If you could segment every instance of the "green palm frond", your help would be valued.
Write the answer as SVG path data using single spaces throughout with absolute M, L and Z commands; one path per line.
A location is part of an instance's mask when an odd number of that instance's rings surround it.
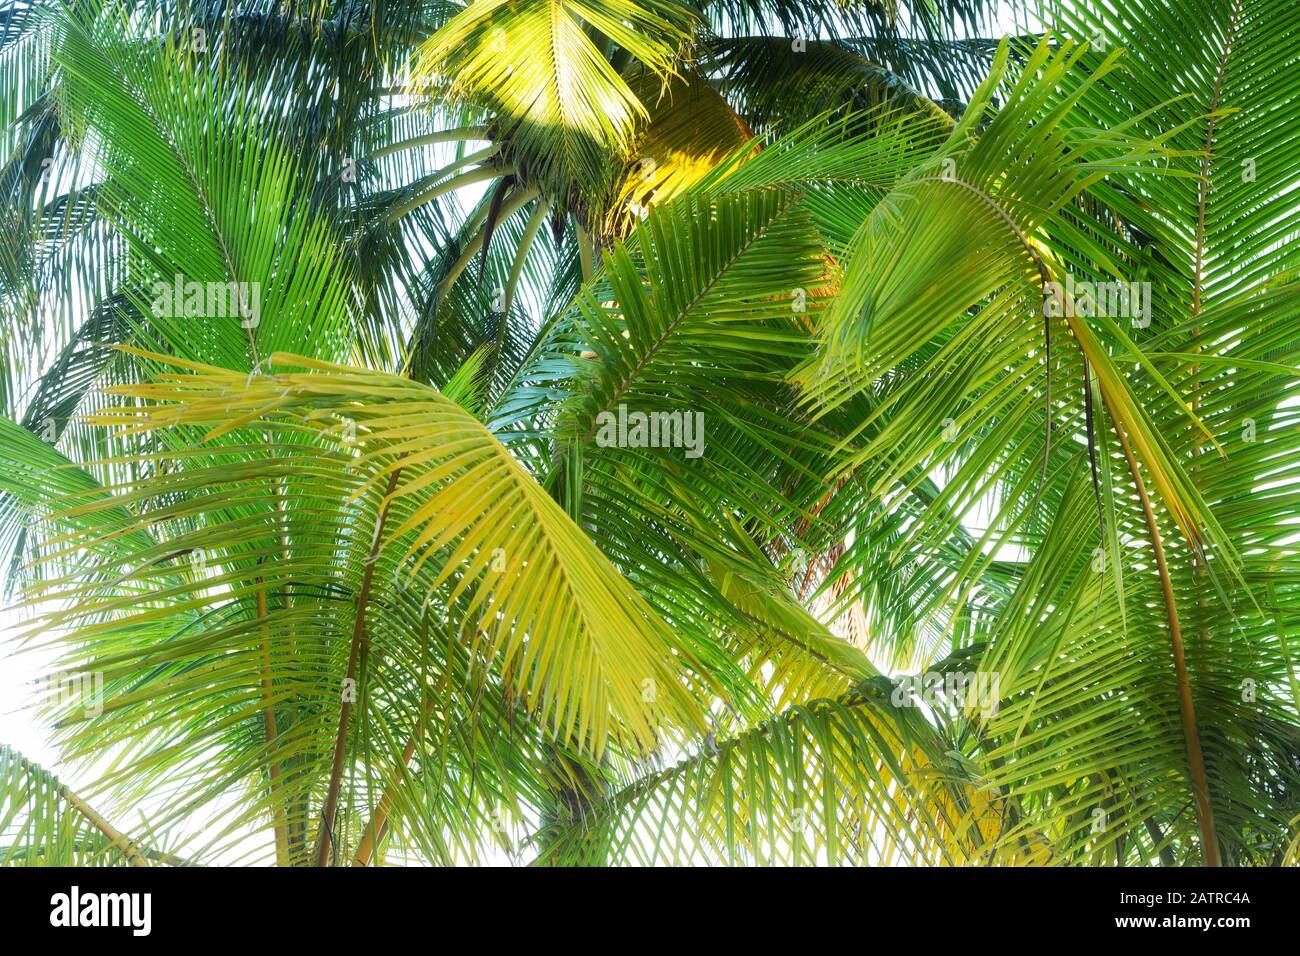
M 271 364 L 312 370 L 252 377 L 208 367 L 156 384 L 117 388 L 118 394 L 152 401 L 150 405 L 103 409 L 96 423 L 126 426 L 129 433 L 202 425 L 211 441 L 262 421 L 283 419 L 288 433 L 354 430 L 356 460 L 345 449 L 319 447 L 316 466 L 294 460 L 312 446 L 270 446 L 262 464 L 255 459 L 157 477 L 143 487 L 114 495 L 111 506 L 160 499 L 188 491 L 193 498 L 165 506 L 170 520 L 211 510 L 207 495 L 194 492 L 228 485 L 216 499 L 237 499 L 280 473 L 330 470 L 341 501 L 335 521 L 345 521 L 353 505 L 368 509 L 375 540 L 352 533 L 354 594 L 378 575 L 386 586 L 425 586 L 431 598 L 443 588 L 447 608 L 468 599 L 458 630 L 512 676 L 518 696 L 538 710 L 545 722 L 599 752 L 609 738 L 647 745 L 671 727 L 691 726 L 698 718 L 678 672 L 693 659 L 517 463 L 487 431 L 453 401 L 425 385 L 277 353 Z M 291 562 L 260 565 L 276 550 L 274 539 L 246 541 L 235 523 L 174 537 L 158 550 L 240 555 L 244 559 L 189 587 L 223 586 L 235 595 L 259 590 L 274 575 L 284 582 L 296 574 Z M 58 621 L 88 621 L 128 603 L 118 593 L 82 596 L 75 612 L 54 612 Z M 516 585 L 527 568 L 561 583 L 544 596 Z M 276 517 L 271 501 L 244 521 L 255 526 Z M 652 707 L 643 696 L 646 685 L 659 688 Z M 136 571 L 118 585 L 126 586 L 148 571 Z M 234 445 L 243 458 L 251 446 Z M 675 664 L 669 650 L 682 653 Z
M 898 720 L 875 685 L 838 700 L 816 700 L 794 707 L 759 727 L 731 739 L 706 741 L 700 751 L 609 796 L 583 818 L 561 823 L 541 861 L 553 865 L 580 865 L 596 860 L 637 865 L 822 865 L 989 862 L 1006 813 L 1000 799 L 962 781 L 962 769 L 940 751 L 940 739 L 923 727 Z M 1022 863 L 1043 858 L 1042 847 L 1024 840 Z
M 21 621 L 9 646 L 52 658 L 53 681 L 93 682 L 95 697 L 50 695 L 23 713 L 50 730 L 62 779 L 0 747 L 0 861 L 9 864 L 580 864 L 1279 865 L 1294 863 L 1300 804 L 1300 584 L 1300 261 L 1296 257 L 1297 10 L 1283 0 L 1048 0 L 997 13 L 981 0 L 900 3 L 869 0 L 493 0 L 256 10 L 144 0 L 0 0 L 0 554 Z M 1100 288 L 1083 309 L 1056 291 Z
M 0 866 L 150 866 L 146 853 L 158 859 L 159 855 L 142 849 L 118 831 L 88 804 L 45 769 L 32 763 L 8 746 L 0 745 Z
M 812 40 L 798 46 L 782 37 L 745 37 L 718 41 L 709 51 L 720 77 L 719 85 L 726 96 L 741 104 L 740 112 L 757 129 L 776 129 L 783 132 L 833 110 L 871 111 L 887 106 L 946 117 L 939 108 L 897 76 L 837 43 Z
M 60 94 L 64 115 L 78 124 L 103 176 L 96 199 L 126 238 L 132 250 L 132 279 L 123 291 L 148 318 L 149 340 L 185 356 L 251 367 L 259 355 L 289 344 L 313 353 L 341 357 L 348 343 L 341 324 L 350 309 L 348 275 L 328 223 L 300 204 L 299 166 L 277 140 L 275 123 L 255 87 L 224 78 L 195 61 L 202 54 L 172 38 L 162 56 L 148 55 L 124 35 L 125 14 L 112 7 L 105 13 L 68 14 L 61 19 L 58 61 L 63 77 Z M 160 302 L 159 285 L 172 286 L 180 282 L 234 285 L 244 298 L 239 309 L 227 307 L 214 317 L 174 302 Z

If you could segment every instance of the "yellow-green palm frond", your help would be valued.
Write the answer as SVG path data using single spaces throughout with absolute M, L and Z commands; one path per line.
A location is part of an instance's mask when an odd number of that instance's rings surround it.
M 530 179 L 556 184 L 599 182 L 610 159 L 625 158 L 637 125 L 647 117 L 647 109 L 609 59 L 610 43 L 663 79 L 671 75 L 697 21 L 690 8 L 672 0 L 474 0 L 421 47 L 412 72 L 413 86 L 446 82 L 452 95 L 488 107 L 497 117 L 501 132 L 511 141 L 512 159 L 530 171 Z
M 369 501 L 385 518 L 374 549 L 386 577 L 419 585 L 427 568 L 429 597 L 447 585 L 446 605 L 469 599 L 459 630 L 467 641 L 480 642 L 515 680 L 517 691 L 555 729 L 599 752 L 610 739 L 651 747 L 665 728 L 695 726 L 698 708 L 682 684 L 683 669 L 694 659 L 521 466 L 477 420 L 433 388 L 393 376 L 276 353 L 271 366 L 306 369 L 250 376 L 153 357 L 160 362 L 193 369 L 193 375 L 169 375 L 154 383 L 116 388 L 116 394 L 146 402 L 105 409 L 93 418 L 95 424 L 124 427 L 127 435 L 199 425 L 205 442 L 283 422 L 293 431 L 316 429 L 355 442 L 356 459 L 346 443 L 320 449 L 312 469 L 329 471 L 347 501 Z M 119 502 L 141 502 L 230 482 L 233 497 L 252 480 L 309 464 L 276 457 L 273 442 L 264 456 L 224 467 L 211 465 L 200 484 L 186 468 L 115 496 Z M 222 528 L 215 528 L 172 547 L 201 547 L 221 541 Z M 248 586 L 259 565 L 249 562 L 221 584 Z M 544 590 L 521 587 L 524 577 L 538 573 L 555 585 Z M 74 614 L 83 619 L 100 609 L 84 602 Z

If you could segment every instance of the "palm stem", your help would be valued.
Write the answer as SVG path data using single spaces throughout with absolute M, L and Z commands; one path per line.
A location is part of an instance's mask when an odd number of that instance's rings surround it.
M 583 281 L 588 283 L 594 273 L 595 257 L 592 245 L 587 232 L 580 224 L 575 223 L 575 229 Z
M 448 142 L 471 140 L 486 140 L 488 131 L 487 126 L 465 126 L 404 140 L 376 150 L 366 158 L 372 160 L 408 149 Z
M 387 221 L 390 225 L 421 206 L 447 193 L 476 183 L 506 175 L 514 171 L 512 166 L 481 167 L 451 178 L 400 204 L 389 213 Z M 488 151 L 477 153 L 453 164 L 444 170 L 448 172 L 491 155 L 497 147 L 490 147 Z
M 364 829 L 362 838 L 354 855 L 353 866 L 367 866 L 373 854 L 374 850 L 386 827 L 386 819 L 394 798 L 394 790 L 405 774 L 406 769 L 412 759 L 418 740 L 423 734 L 426 722 L 432 713 L 437 699 L 431 695 L 424 708 L 416 728 L 408 739 L 403 751 L 403 755 L 383 793 L 371 821 Z
M 439 289 L 440 298 L 444 296 L 482 247 L 485 236 L 484 231 L 480 229 L 474 239 L 467 245 L 440 284 Z M 503 204 L 497 217 L 498 221 L 505 219 L 539 194 L 537 188 L 530 188 L 515 195 Z
M 130 839 L 115 828 L 86 802 L 65 785 L 60 784 L 64 797 L 70 805 L 101 832 L 123 855 L 133 867 L 148 867 L 149 864 Z
M 266 743 L 269 757 L 273 754 L 278 734 L 274 709 L 269 630 L 266 625 L 267 613 L 267 602 L 264 588 L 257 592 L 257 612 L 261 630 L 262 685 L 264 706 L 263 712 Z M 278 761 L 271 759 L 268 772 L 272 800 L 277 866 L 287 866 L 289 861 L 288 834 L 284 810 L 278 799 L 280 786 L 280 767 Z
M 390 476 L 377 519 L 359 591 L 344 687 L 356 679 L 357 666 L 366 631 L 365 624 L 374 569 L 381 545 L 382 535 L 394 490 L 401 472 L 400 466 Z M 331 772 L 321 823 L 316 855 L 316 866 L 324 866 L 328 863 L 333 843 L 332 833 L 341 783 L 352 702 L 346 692 L 342 697 Z
M 527 255 L 548 211 L 548 204 L 542 199 L 537 204 L 524 229 L 509 275 L 503 298 L 501 312 L 508 314 L 521 276 L 523 265 Z
M 1106 392 L 1103 388 L 1100 392 L 1112 421 L 1142 506 L 1149 538 L 1155 555 L 1167 616 L 1174 659 L 1181 717 L 1205 866 L 1220 867 L 1221 861 L 1194 705 L 1188 675 L 1177 607 L 1161 537 L 1148 494 L 1135 458 L 1123 429 L 1113 414 Z

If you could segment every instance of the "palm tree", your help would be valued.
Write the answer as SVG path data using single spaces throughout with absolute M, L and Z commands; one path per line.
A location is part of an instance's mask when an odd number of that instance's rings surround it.
M 6 417 L 0 420 L 3 537 L 27 622 L 12 641 L 58 654 L 48 718 L 63 762 L 89 783 L 75 791 L 7 747 L 0 750 L 1 858 L 13 864 L 173 865 L 271 860 L 280 865 L 470 862 L 498 855 L 549 865 L 637 863 L 1268 864 L 1291 862 L 1300 797 L 1300 699 L 1287 636 L 1300 624 L 1298 368 L 1300 297 L 1294 232 L 1299 11 L 1277 0 L 1122 0 L 1101 17 L 1074 0 L 1037 9 L 1023 35 L 997 43 L 982 3 L 538 0 L 235 7 L 132 0 L 0 0 L 5 230 L 0 252 Z

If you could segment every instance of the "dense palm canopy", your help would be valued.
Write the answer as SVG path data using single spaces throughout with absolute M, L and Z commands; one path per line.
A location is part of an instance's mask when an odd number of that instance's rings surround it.
M 1300 9 L 1286 0 L 1119 0 L 1103 13 L 1073 0 L 1026 10 L 1025 29 L 1000 43 L 981 0 L 893 3 L 870 0 L 498 0 L 236 5 L 135 0 L 0 0 L 0 401 L 0 523 L 12 596 L 25 618 L 9 647 L 55 654 L 62 693 L 42 708 L 75 789 L 7 747 L 0 749 L 0 860 L 13 864 L 166 865 L 231 861 L 345 865 L 502 859 L 541 863 L 1277 864 L 1290 861 L 1300 798 L 1300 695 L 1288 637 L 1300 631 L 1300 193 Z M 604 437 L 619 411 L 703 416 L 699 454 Z M 1150 306 L 1132 316 L 1056 304 L 1066 283 L 1146 283 Z M 973 675 L 988 694 L 912 707 L 900 691 L 916 675 Z

